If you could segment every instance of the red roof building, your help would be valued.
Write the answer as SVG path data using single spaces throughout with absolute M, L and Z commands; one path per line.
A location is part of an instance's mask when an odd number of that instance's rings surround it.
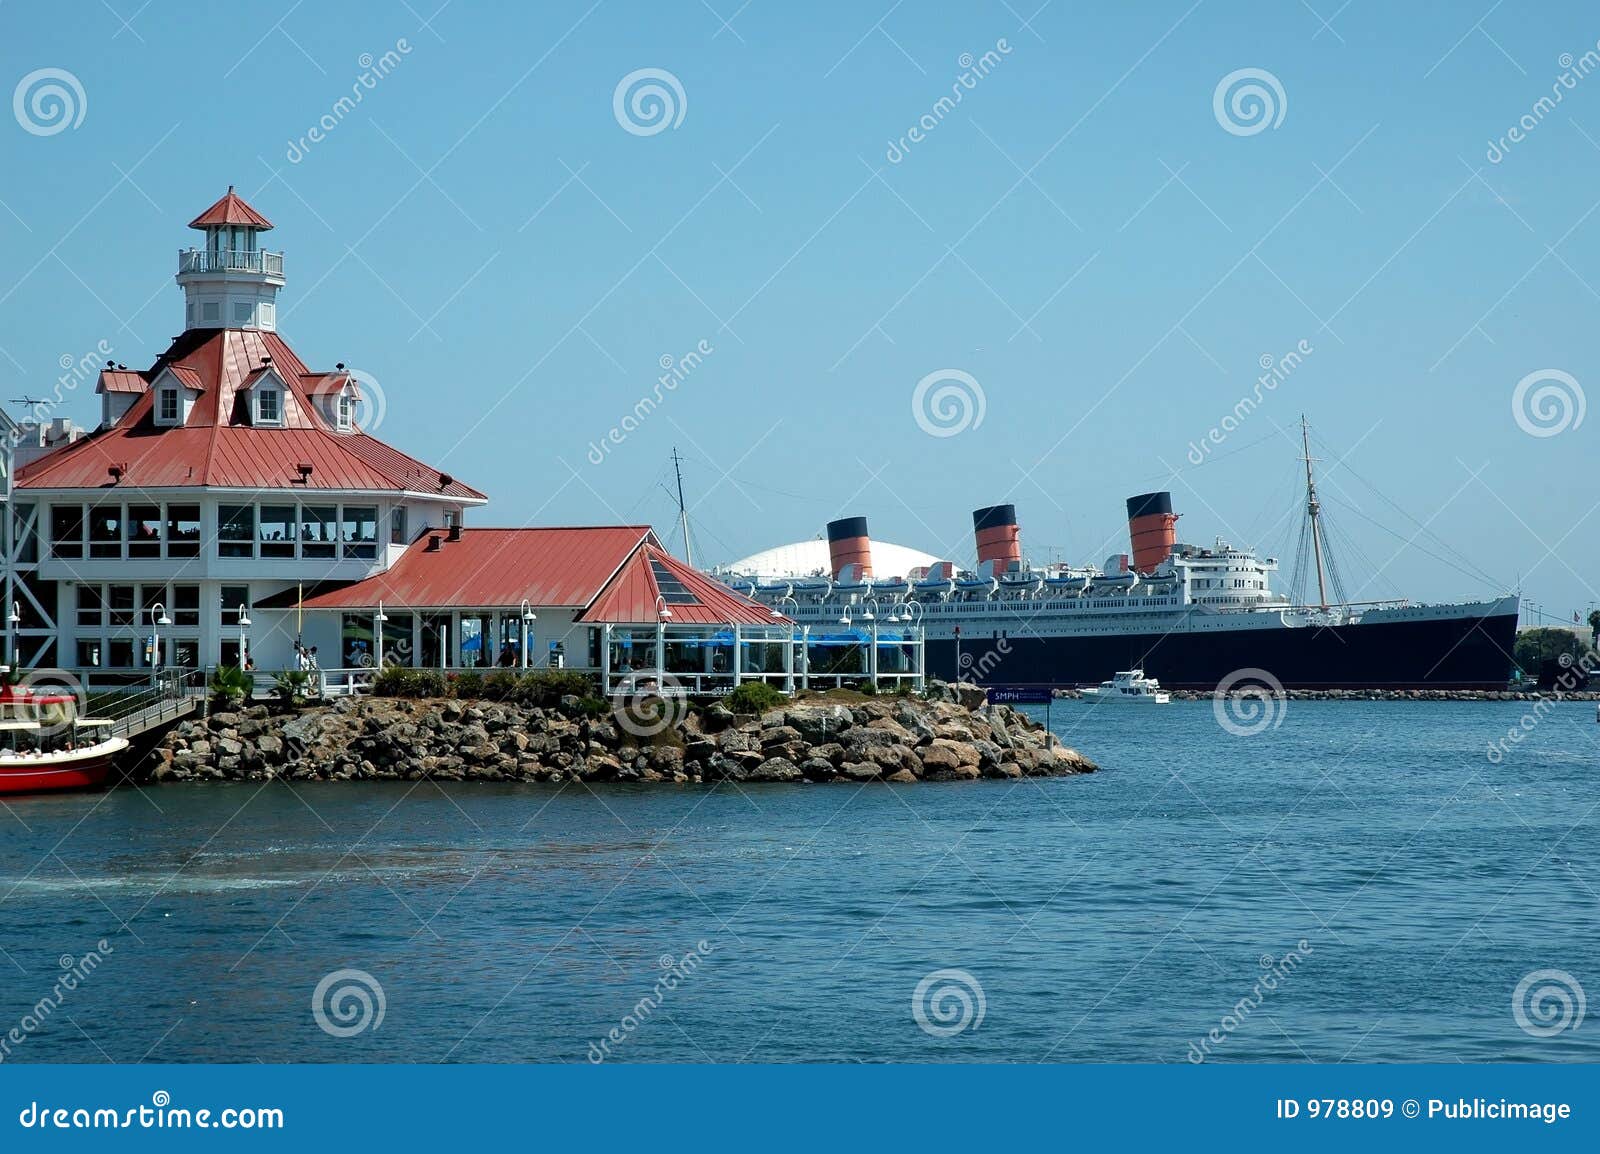
M 787 634 L 785 621 L 667 554 L 648 526 L 501 529 L 464 527 L 466 513 L 488 499 L 464 481 L 372 436 L 363 418 L 385 407 L 373 381 L 341 364 L 313 371 L 276 331 L 277 294 L 284 284 L 283 255 L 259 247 L 271 223 L 231 189 L 191 222 L 205 244 L 180 251 L 176 278 L 185 295 L 185 329 L 144 371 L 109 363 L 99 372 L 100 426 L 12 469 L 6 592 L 16 606 L 7 630 L 8 649 L 24 664 L 95 670 L 250 663 L 263 670 L 289 667 L 313 650 L 322 668 L 370 666 L 376 656 L 418 666 L 561 665 L 610 672 L 650 646 L 657 656 L 690 662 L 685 676 L 736 675 L 752 661 L 747 644 L 769 645 Z

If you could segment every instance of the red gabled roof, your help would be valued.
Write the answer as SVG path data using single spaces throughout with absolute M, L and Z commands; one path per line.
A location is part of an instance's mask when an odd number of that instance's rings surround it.
M 671 611 L 670 624 L 741 625 L 773 625 L 787 619 L 773 617 L 769 608 L 742 595 L 703 574 L 649 542 L 634 553 L 578 621 L 591 624 L 632 624 L 656 622 L 663 606 Z M 663 595 L 657 572 L 664 573 L 682 587 L 683 594 L 674 589 L 670 596 Z
M 642 543 L 655 540 L 649 526 L 463 529 L 460 540 L 449 541 L 444 530 L 431 532 L 410 546 L 399 560 L 383 574 L 305 597 L 305 608 L 370 610 L 383 600 L 386 609 L 515 608 L 525 599 L 538 606 L 579 608 L 590 604 Z M 262 608 L 292 608 L 293 592 L 260 603 Z M 427 550 L 428 537 L 442 538 L 437 551 Z
M 192 221 L 188 227 L 198 229 L 223 225 L 247 225 L 262 230 L 268 230 L 274 227 L 266 218 L 250 206 L 234 192 L 234 187 L 230 185 L 226 194 Z
M 138 371 L 105 369 L 101 371 L 96 393 L 139 393 L 144 391 L 149 384 Z
M 154 394 L 146 388 L 115 425 L 32 461 L 17 472 L 17 485 L 22 488 L 99 488 L 107 485 L 110 465 L 122 468 L 121 487 L 213 486 L 263 489 L 304 488 L 313 490 L 416 491 L 467 500 L 484 500 L 484 494 L 361 432 L 338 433 L 323 419 L 302 382 L 318 379 L 276 333 L 257 330 L 207 329 L 184 332 L 145 374 L 128 374 L 153 382 L 167 371 L 198 394 L 185 426 L 160 428 L 153 422 Z M 251 427 L 244 389 L 265 373 L 265 357 L 285 386 L 281 427 Z M 303 463 L 314 466 L 302 485 L 297 466 Z

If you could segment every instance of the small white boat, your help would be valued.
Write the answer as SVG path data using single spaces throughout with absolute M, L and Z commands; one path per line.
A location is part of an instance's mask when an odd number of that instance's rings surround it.
M 1167 704 L 1170 700 L 1170 693 L 1161 690 L 1158 679 L 1145 677 L 1142 669 L 1117 672 L 1112 680 L 1104 681 L 1097 687 L 1086 688 L 1081 691 L 1082 699 L 1093 702 L 1115 702 L 1145 704 Z

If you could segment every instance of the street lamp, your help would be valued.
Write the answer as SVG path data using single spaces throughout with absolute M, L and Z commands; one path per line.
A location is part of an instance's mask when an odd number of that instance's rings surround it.
M 375 627 L 374 634 L 375 645 L 372 659 L 376 668 L 381 671 L 383 664 L 384 646 L 383 625 L 389 619 L 384 611 L 383 602 L 380 598 L 374 620 Z
M 247 631 L 251 624 L 246 605 L 242 601 L 238 608 L 238 621 L 240 633 L 239 652 L 239 664 L 241 671 L 248 666 Z
M 530 628 L 537 618 L 528 599 L 523 599 L 521 603 L 521 644 L 520 651 L 522 668 L 527 671 L 529 664 Z
M 162 653 L 160 643 L 159 628 L 173 625 L 173 621 L 167 614 L 164 604 L 157 602 L 150 607 L 148 611 L 152 619 L 152 679 L 157 675 L 162 664 Z
M 17 634 L 22 620 L 20 612 L 20 602 L 14 601 L 8 621 L 12 635 L 13 648 L 12 666 L 16 667 L 20 666 L 20 639 Z
M 671 610 L 667 606 L 663 595 L 658 594 L 655 600 L 659 618 L 664 621 L 671 619 L 673 615 Z

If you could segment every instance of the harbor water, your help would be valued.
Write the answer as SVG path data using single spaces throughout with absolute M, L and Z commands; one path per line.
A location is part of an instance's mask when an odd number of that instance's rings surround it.
M 1522 728 L 1527 703 L 1291 702 L 1258 733 L 1231 732 L 1203 700 L 1144 708 L 1056 702 L 1052 727 L 1104 768 L 1083 778 L 912 785 L 555 787 L 429 783 L 207 784 L 8 800 L 0 817 L 0 1027 L 7 1061 L 1196 1061 L 1600 1061 L 1600 1007 L 1578 1023 L 1575 983 L 1600 996 L 1600 730 L 1591 704 L 1562 704 Z M 1537 994 L 1553 981 L 1569 995 L 1565 1025 L 1559 1000 Z

